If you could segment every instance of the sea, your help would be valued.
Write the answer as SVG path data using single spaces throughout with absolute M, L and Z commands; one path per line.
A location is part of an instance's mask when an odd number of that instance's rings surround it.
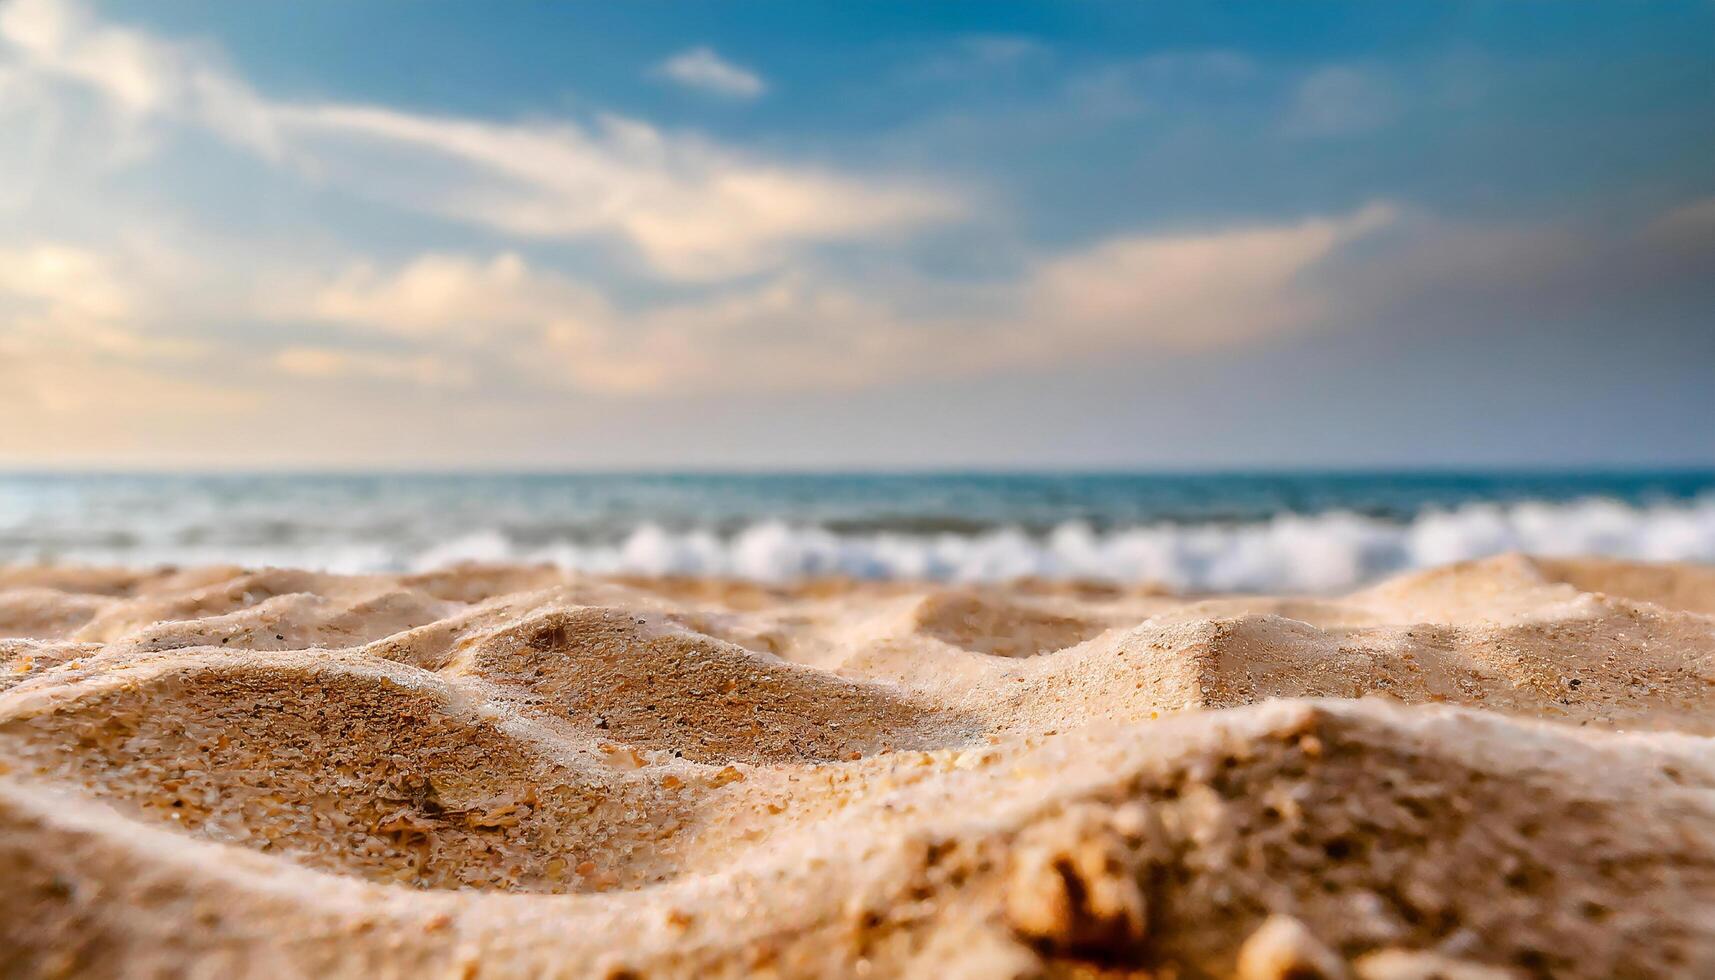
M 345 572 L 428 570 L 464 562 L 548 563 L 583 572 L 733 576 L 768 582 L 828 575 L 974 582 L 1031 577 L 1157 584 L 1185 591 L 1333 592 L 1406 570 L 1508 552 L 1715 562 L 1715 470 L 1649 472 L 785 473 L 304 473 L 212 474 L 0 473 L 0 562 L 155 566 L 212 563 L 302 567 Z

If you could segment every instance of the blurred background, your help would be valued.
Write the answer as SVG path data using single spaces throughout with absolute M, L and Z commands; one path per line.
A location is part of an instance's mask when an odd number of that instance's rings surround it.
M 544 560 L 596 571 L 989 578 L 1034 575 L 1157 581 L 1183 588 L 1336 589 L 1409 567 L 1510 550 L 1715 561 L 1715 4 L 1696 2 L 1522 3 L 469 4 L 316 1 L 287 5 L 0 0 L 0 561 L 280 563 L 352 570 L 424 568 L 459 560 Z

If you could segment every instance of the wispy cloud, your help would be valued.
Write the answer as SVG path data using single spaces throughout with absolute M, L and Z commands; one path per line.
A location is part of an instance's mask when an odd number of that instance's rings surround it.
M 1194 234 L 1122 236 L 1048 262 L 1032 278 L 1029 291 L 1037 322 L 1058 322 L 1085 347 L 1147 346 L 1157 350 L 1217 347 L 1304 327 L 1326 312 L 1330 300 L 1323 288 L 1306 281 L 1304 274 L 1342 247 L 1395 221 L 1397 210 L 1379 202 L 1350 213 L 1286 224 L 1242 226 Z
M 0 40 L 11 52 L 6 61 L 14 85 L 28 89 L 28 98 L 41 99 L 44 94 L 29 80 L 58 80 L 83 86 L 106 99 L 108 106 L 130 124 L 156 117 L 203 124 L 223 136 L 272 157 L 279 152 L 267 102 L 226 69 L 213 52 L 195 45 L 162 40 L 148 33 L 104 23 L 84 7 L 69 0 L 13 0 L 0 9 Z
M 183 338 L 158 335 L 146 327 L 161 315 L 160 270 L 153 266 L 159 257 L 135 248 L 105 251 L 63 242 L 39 241 L 12 247 L 0 246 L 0 353 L 24 355 L 51 349 L 126 358 L 183 357 L 196 346 Z
M 754 99 L 765 93 L 768 87 L 762 77 L 753 71 L 723 58 L 709 46 L 697 46 L 679 53 L 669 58 L 656 67 L 655 71 L 660 76 L 687 87 L 721 96 L 742 99 Z
M 1348 65 L 1333 65 L 1320 68 L 1305 76 L 1296 86 L 1283 116 L 1283 126 L 1289 134 L 1301 136 L 1343 136 L 1370 130 L 1390 122 L 1397 111 L 1396 100 L 1390 85 L 1382 75 L 1374 71 Z
M 560 445 L 567 419 L 644 419 L 685 432 L 704 432 L 682 406 L 768 402 L 772 414 L 948 384 L 1002 401 L 1044 378 L 1240 359 L 1316 332 L 1405 323 L 1456 303 L 1483 315 L 1620 307 L 1603 289 L 1651 296 L 1707 277 L 1715 210 L 1702 187 L 1633 231 L 1571 223 L 1549 236 L 1528 219 L 1482 228 L 1425 214 L 1385 183 L 1336 188 L 1313 199 L 1245 185 L 1235 146 L 1282 167 L 1307 136 L 1358 139 L 1398 117 L 1414 90 L 1385 62 L 1291 67 L 1223 49 L 1166 51 L 1106 64 L 1021 37 L 968 37 L 936 49 L 972 73 L 939 88 L 951 113 L 887 113 L 901 128 L 869 134 L 877 159 L 918 160 L 923 171 L 800 154 L 786 131 L 743 142 L 594 111 L 551 117 L 482 116 L 345 97 L 291 99 L 246 76 L 215 47 L 112 22 L 69 0 L 0 0 L 0 410 L 10 423 L 0 453 L 49 453 L 57 443 L 119 453 L 176 439 L 189 448 L 291 444 L 306 457 L 323 452 L 329 426 L 365 428 L 373 446 L 409 456 L 397 431 L 464 432 L 451 455 L 488 453 L 498 431 L 524 446 Z M 1185 170 L 1150 166 L 1156 153 L 1205 162 L 1224 192 L 1217 208 Z M 994 94 L 977 137 L 944 123 Z M 1065 158 L 1116 152 L 1139 153 L 1084 165 Z M 1030 146 L 1056 147 L 1051 167 Z
M 103 256 L 77 247 L 53 243 L 43 243 L 24 248 L 0 249 L 0 295 L 19 303 L 33 305 L 40 316 L 58 325 L 119 321 L 134 312 L 131 297 Z
M 516 235 L 543 239 L 613 236 L 633 244 L 657 272 L 677 278 L 708 279 L 753 272 L 782 262 L 794 246 L 892 235 L 961 215 L 968 205 L 956 192 L 905 180 L 858 177 L 808 166 L 760 160 L 694 136 L 667 133 L 639 121 L 604 115 L 592 129 L 571 123 L 501 124 L 450 117 L 432 117 L 364 106 L 325 105 L 279 108 L 274 116 L 314 151 L 323 173 L 345 186 L 401 206 L 455 218 Z M 450 172 L 423 164 L 427 158 L 461 165 Z
M 496 340 L 495 329 L 543 328 L 606 308 L 598 295 L 573 283 L 532 270 L 518 254 L 508 252 L 483 262 L 452 254 L 429 254 L 418 257 L 393 270 L 379 269 L 370 263 L 361 263 L 341 274 L 312 297 L 308 309 L 297 311 L 319 319 L 370 327 L 404 336 L 461 335 L 473 341 Z
M 783 262 L 796 247 L 890 236 L 962 215 L 969 206 L 960 193 L 918 180 L 858 174 L 745 153 L 692 134 L 667 132 L 641 121 L 604 114 L 588 125 L 568 120 L 505 123 L 347 103 L 298 104 L 266 98 L 205 50 L 100 22 L 67 0 L 17 0 L 0 11 L 0 38 L 10 47 L 10 70 L 94 91 L 133 126 L 157 120 L 200 126 L 297 174 L 392 205 L 534 239 L 612 238 L 630 244 L 656 273 L 675 278 L 706 279 L 752 273 Z
M 630 310 L 618 309 L 592 289 L 530 266 L 518 255 L 504 254 L 486 260 L 446 255 L 423 256 L 387 273 L 366 267 L 348 272 L 313 299 L 311 315 L 357 327 L 427 337 L 452 345 L 492 344 L 504 334 L 517 358 L 511 369 L 589 392 L 616 394 L 858 388 L 927 374 L 954 376 L 1067 363 L 1127 351 L 1165 352 L 1206 349 L 1304 329 L 1330 310 L 1332 299 L 1305 275 L 1339 249 L 1395 220 L 1395 210 L 1380 203 L 1348 214 L 1282 225 L 1250 225 L 1198 233 L 1119 236 L 1073 252 L 1045 257 L 1022 279 L 967 290 L 954 310 L 914 313 L 910 287 L 896 284 L 884 299 L 856 284 L 797 272 L 683 302 Z
M 194 368 L 207 352 L 202 344 L 154 329 L 164 311 L 158 257 L 137 249 L 114 248 L 108 251 L 62 242 L 40 241 L 0 249 L 0 412 L 7 420 L 0 453 L 54 455 L 71 445 L 121 445 L 151 423 L 164 432 L 172 428 L 171 416 L 235 408 L 252 396 L 206 376 L 183 384 L 162 384 L 188 368 Z
M 1160 106 L 1170 99 L 1182 97 L 1186 92 L 1233 86 L 1254 79 L 1261 71 L 1253 60 L 1241 52 L 1225 49 L 1184 49 L 1161 51 L 1138 58 L 1109 64 L 1074 74 L 1066 83 L 1066 95 L 1086 114 L 1101 116 L 1124 116 Z
M 963 81 L 976 82 L 991 79 L 998 73 L 1020 68 L 1028 63 L 1045 60 L 1053 50 L 1046 44 L 1030 36 L 1007 34 L 974 34 L 957 37 L 908 70 L 908 77 L 937 81 Z
M 408 382 L 429 387 L 467 387 L 473 382 L 473 375 L 468 365 L 427 354 L 403 356 L 392 353 L 367 352 L 321 347 L 290 347 L 275 353 L 274 364 L 288 375 L 309 379 L 341 381 L 352 379 Z

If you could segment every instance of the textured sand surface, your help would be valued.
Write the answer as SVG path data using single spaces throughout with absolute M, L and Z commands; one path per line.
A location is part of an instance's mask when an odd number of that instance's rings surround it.
M 286 571 L 0 569 L 0 975 L 650 976 L 735 975 L 1414 977 L 1715 975 L 1715 569 L 1508 557 L 1405 577 L 1344 598 L 1178 598 L 1138 591 L 1025 583 L 976 589 L 826 582 L 777 589 L 711 581 L 594 581 L 536 568 L 476 568 L 405 577 L 347 577 Z

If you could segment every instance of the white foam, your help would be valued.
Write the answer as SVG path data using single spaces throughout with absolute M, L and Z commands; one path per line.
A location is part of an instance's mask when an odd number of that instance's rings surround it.
M 927 578 L 961 582 L 1001 580 L 1023 576 L 1157 582 L 1185 590 L 1274 590 L 1320 592 L 1348 588 L 1388 573 L 1513 551 L 1550 555 L 1593 554 L 1642 559 L 1715 562 L 1715 498 L 1693 503 L 1636 508 L 1601 499 L 1565 504 L 1473 505 L 1450 511 L 1428 511 L 1404 526 L 1341 512 L 1281 516 L 1267 522 L 1236 525 L 1150 525 L 1099 533 L 1082 524 L 1066 524 L 1039 538 L 1010 527 L 976 535 L 836 534 L 824 529 L 767 521 L 725 539 L 707 531 L 672 532 L 647 524 L 616 545 L 556 544 L 545 548 L 504 550 L 494 546 L 505 541 L 496 534 L 424 552 L 413 565 L 431 568 L 457 559 L 549 561 L 571 569 L 596 573 L 711 574 L 778 582 L 807 575 L 846 575 L 864 578 Z
M 1636 559 L 1715 562 L 1715 494 L 1692 501 L 1637 507 L 1606 499 L 1561 503 L 1473 504 L 1451 510 L 1426 510 L 1408 523 L 1392 523 L 1343 512 L 1283 516 L 1248 524 L 1152 524 L 1098 532 L 1085 524 L 1064 524 L 1042 536 L 1007 527 L 977 534 L 838 533 L 819 527 L 764 521 L 725 537 L 708 530 L 669 530 L 646 523 L 612 544 L 567 539 L 525 546 L 496 527 L 439 539 L 418 527 L 418 546 L 400 539 L 359 534 L 254 546 L 198 544 L 157 537 L 121 546 L 90 544 L 57 549 L 56 560 L 133 564 L 230 562 L 249 565 L 286 565 L 348 572 L 438 568 L 460 562 L 546 562 L 589 573 L 712 574 L 776 582 L 809 575 L 987 581 L 1029 576 L 1157 583 L 1189 591 L 1332 591 L 1346 589 L 1391 573 L 1512 551 L 1549 555 L 1593 554 Z

